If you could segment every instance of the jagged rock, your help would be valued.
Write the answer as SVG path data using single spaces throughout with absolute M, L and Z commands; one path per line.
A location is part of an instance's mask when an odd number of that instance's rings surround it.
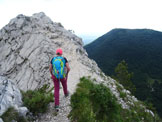
M 17 110 L 20 115 L 25 117 L 29 111 L 26 107 L 19 107 L 15 106 L 14 108 Z
M 17 110 L 19 111 L 19 113 L 25 116 L 28 111 L 29 110 L 25 107 L 21 107 L 22 105 L 22 97 L 20 91 L 15 84 L 15 83 L 10 80 L 5 78 L 5 77 L 0 76 L 0 116 L 10 107 L 12 106 L 13 107 Z
M 3 121 L 0 117 L 0 122 L 4 122 Z
M 53 86 L 53 83 L 50 76 L 49 70 L 49 66 L 51 59 L 55 56 L 55 52 L 57 48 L 63 48 L 63 55 L 68 59 L 71 70 L 69 74 L 68 81 L 68 89 L 72 95 L 73 94 L 79 81 L 80 77 L 86 76 L 90 76 L 96 79 L 96 83 L 104 83 L 112 92 L 117 98 L 119 103 L 120 103 L 124 109 L 129 109 L 130 102 L 133 103 L 133 100 L 137 100 L 135 98 L 130 96 L 129 91 L 127 95 L 130 101 L 126 102 L 121 98 L 116 86 L 116 81 L 109 77 L 104 74 L 98 67 L 95 61 L 88 58 L 88 54 L 83 48 L 83 44 L 82 39 L 78 37 L 73 33 L 65 29 L 60 23 L 56 23 L 52 22 L 50 18 L 46 16 L 43 12 L 32 15 L 31 17 L 20 15 L 10 21 L 9 24 L 4 27 L 0 30 L 0 74 L 4 75 L 9 78 L 13 80 L 21 90 L 25 91 L 31 89 L 33 90 L 40 87 L 44 84 L 49 83 Z M 64 99 L 62 91 L 61 94 L 60 100 L 61 104 L 61 112 L 57 117 L 53 117 L 52 110 L 53 106 L 51 104 L 50 107 L 49 112 L 43 115 L 36 121 L 43 122 L 48 121 L 63 122 L 67 122 L 69 121 L 67 117 L 71 109 L 69 105 L 70 103 L 70 99 Z

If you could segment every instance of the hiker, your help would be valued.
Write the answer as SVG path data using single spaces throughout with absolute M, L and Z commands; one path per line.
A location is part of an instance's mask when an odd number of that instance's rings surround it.
M 60 48 L 56 50 L 56 54 L 57 56 L 52 58 L 50 65 L 50 71 L 52 80 L 53 78 L 54 86 L 54 91 L 55 105 L 55 109 L 57 109 L 58 111 L 59 107 L 59 96 L 60 82 L 62 83 L 64 94 L 66 98 L 69 94 L 68 90 L 67 89 L 67 82 L 68 74 L 70 70 L 70 69 L 67 59 L 64 57 L 62 57 L 62 52 L 63 54 L 62 48 L 61 50 Z

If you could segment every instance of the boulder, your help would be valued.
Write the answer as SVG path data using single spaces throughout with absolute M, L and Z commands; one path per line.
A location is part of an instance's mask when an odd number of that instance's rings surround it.
M 23 102 L 22 101 L 22 96 L 20 91 L 13 81 L 9 79 L 5 78 L 7 77 L 0 76 L 0 116 L 10 107 L 14 107 L 15 109 L 19 111 L 19 113 L 25 116 L 28 111 L 29 110 L 25 107 L 22 107 Z

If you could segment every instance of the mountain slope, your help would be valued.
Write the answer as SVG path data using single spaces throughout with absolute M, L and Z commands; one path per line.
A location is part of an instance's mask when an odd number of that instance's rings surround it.
M 157 78 L 162 78 L 162 72 L 158 72 L 156 68 L 158 65 L 158 69 L 162 69 L 162 65 L 161 61 L 162 57 L 162 33 L 156 31 L 144 29 L 140 30 L 136 29 L 135 30 L 123 29 L 115 29 L 111 31 L 102 36 L 90 44 L 86 46 L 85 47 L 88 53 L 89 57 L 95 59 L 101 68 L 102 66 L 105 72 L 111 75 L 114 68 L 122 59 L 124 59 L 129 63 L 134 65 L 132 66 L 131 64 L 130 69 L 134 68 L 138 68 L 143 65 L 146 65 L 143 67 L 148 67 L 152 69 L 148 72 L 153 78 L 155 75 L 159 77 Z M 111 64 L 112 67 L 109 66 L 109 64 L 106 65 L 102 59 L 106 59 L 105 58 L 109 60 L 109 62 L 113 62 L 113 64 Z M 109 70 L 104 69 L 104 66 L 108 67 L 106 66 L 108 66 Z M 149 60 L 151 59 L 157 59 L 155 60 Z M 115 62 L 114 62 L 110 60 L 115 60 Z M 103 63 L 98 63 L 101 61 Z M 139 67 L 134 67 L 137 66 Z
M 162 106 L 156 103 L 162 102 L 162 99 L 161 88 L 157 87 L 157 83 L 160 87 L 162 84 L 162 32 L 146 29 L 113 29 L 113 30 L 100 37 L 90 44 L 86 46 L 85 47 L 86 50 L 90 58 L 94 59 L 98 64 L 101 69 L 108 75 L 114 75 L 114 70 L 118 63 L 122 61 L 123 60 L 125 60 L 128 65 L 129 71 L 134 73 L 133 82 L 135 85 L 137 89 L 135 95 L 141 100 L 143 100 L 151 102 L 155 105 L 159 112 L 162 113 L 160 109 Z
M 0 74 L 5 76 L 13 80 L 21 90 L 26 91 L 30 89 L 34 90 L 40 87 L 44 84 L 49 83 L 52 88 L 53 83 L 50 77 L 49 69 L 49 65 L 50 61 L 54 55 L 57 48 L 63 48 L 63 55 L 68 59 L 71 70 L 69 74 L 68 81 L 68 89 L 72 95 L 74 93 L 80 78 L 84 76 L 90 76 L 96 79 L 94 82 L 97 83 L 102 83 L 107 86 L 110 90 L 116 97 L 118 101 L 124 109 L 129 109 L 129 107 L 134 105 L 134 103 L 139 101 L 133 96 L 131 96 L 130 92 L 126 90 L 119 84 L 116 81 L 109 77 L 104 75 L 104 73 L 99 69 L 97 65 L 94 61 L 89 59 L 86 52 L 83 48 L 83 44 L 81 39 L 74 34 L 67 30 L 59 23 L 55 23 L 51 21 L 51 19 L 41 12 L 34 15 L 30 17 L 22 15 L 19 15 L 15 18 L 10 21 L 9 24 L 4 27 L 0 31 Z M 57 116 L 53 116 L 53 107 L 54 103 L 50 103 L 48 112 L 40 117 L 37 121 L 41 122 L 50 121 L 60 122 L 65 122 L 70 121 L 67 117 L 71 109 L 70 105 L 70 98 L 65 99 L 62 90 L 60 90 L 60 104 L 61 110 Z M 122 92 L 126 94 L 127 99 L 123 99 L 120 97 L 120 93 L 117 88 L 117 84 L 122 88 Z M 154 117 L 154 114 L 150 111 L 146 109 L 147 113 Z M 141 105 L 140 107 L 146 108 Z

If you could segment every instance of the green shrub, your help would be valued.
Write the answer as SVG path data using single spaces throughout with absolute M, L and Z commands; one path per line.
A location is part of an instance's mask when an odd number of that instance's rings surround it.
M 161 122 L 159 118 L 158 117 L 157 118 L 155 114 L 154 118 L 150 113 L 145 111 L 146 109 L 143 107 L 142 102 L 138 101 L 140 102 L 135 102 L 133 107 L 132 105 L 129 110 L 130 111 L 126 110 L 122 110 L 121 114 L 123 115 L 121 116 L 127 117 L 127 119 L 123 118 L 123 120 L 127 120 L 129 122 L 142 122 L 140 121 L 145 122 L 155 122 L 153 121 L 157 122 Z
M 93 110 L 93 111 L 95 114 L 95 119 L 98 121 L 104 121 L 102 122 L 112 121 L 110 122 L 118 121 L 120 116 L 118 116 L 121 108 L 120 109 L 120 105 L 117 102 L 117 100 L 112 94 L 108 88 L 102 84 L 98 84 L 100 85 L 93 85 L 93 86 L 90 90 L 90 100 L 92 104 Z
M 153 121 L 159 122 L 161 121 L 157 115 L 156 113 L 154 117 L 150 114 L 151 113 L 146 112 L 144 107 L 140 107 L 143 106 L 141 102 L 137 102 L 132 105 L 130 103 L 130 108 L 128 109 L 123 109 L 119 103 L 117 101 L 116 97 L 111 93 L 110 89 L 105 86 L 102 84 L 95 84 L 88 78 L 82 77 L 84 78 L 81 78 L 75 93 L 71 96 L 71 105 L 72 109 L 68 117 L 70 118 L 72 122 L 155 122 Z M 121 96 L 126 97 L 126 94 L 121 93 Z
M 8 108 L 8 110 L 0 117 L 2 118 L 4 122 L 10 122 L 14 121 L 19 122 L 27 122 L 27 121 L 23 116 L 19 115 L 18 111 L 16 110 L 12 107 Z
M 71 106 L 73 109 L 70 113 L 69 118 L 70 116 L 71 120 L 74 120 L 75 122 L 75 120 L 79 122 L 92 122 L 96 121 L 94 119 L 94 115 L 93 113 L 91 104 L 88 98 L 89 92 L 89 88 L 90 88 L 92 84 L 86 79 L 82 78 L 85 80 L 85 84 L 82 83 L 78 84 L 78 87 L 76 91 L 71 97 Z M 78 115 L 79 113 L 79 117 Z
M 49 87 L 49 85 L 45 85 L 41 88 L 40 88 L 37 90 L 31 91 L 33 90 L 29 90 L 26 92 L 22 92 L 23 96 L 24 107 L 25 105 L 29 110 L 31 112 L 35 115 L 39 113 L 43 113 L 46 112 L 48 104 L 51 102 L 53 102 L 53 93 L 52 95 L 51 91 L 53 88 L 51 90 L 47 91 L 47 90 Z
M 126 99 L 126 92 L 125 94 L 122 90 L 120 93 L 120 97 L 124 99 L 125 97 Z
M 116 82 L 115 83 L 117 87 L 118 92 L 120 92 L 124 89 L 118 84 L 120 83 Z M 115 78 L 114 77 L 114 79 L 115 79 Z
M 114 121 L 119 119 L 119 114 L 120 106 L 121 105 L 117 104 L 116 99 L 111 93 L 109 89 L 108 89 L 103 85 L 102 84 L 98 85 L 93 84 L 90 80 L 83 77 L 79 80 L 81 81 L 78 85 L 78 87 L 76 91 L 71 97 L 71 105 L 72 109 L 69 115 L 69 117 L 72 121 L 83 122 L 83 121 L 88 122 L 102 121 L 103 122 L 109 121 L 114 122 Z

